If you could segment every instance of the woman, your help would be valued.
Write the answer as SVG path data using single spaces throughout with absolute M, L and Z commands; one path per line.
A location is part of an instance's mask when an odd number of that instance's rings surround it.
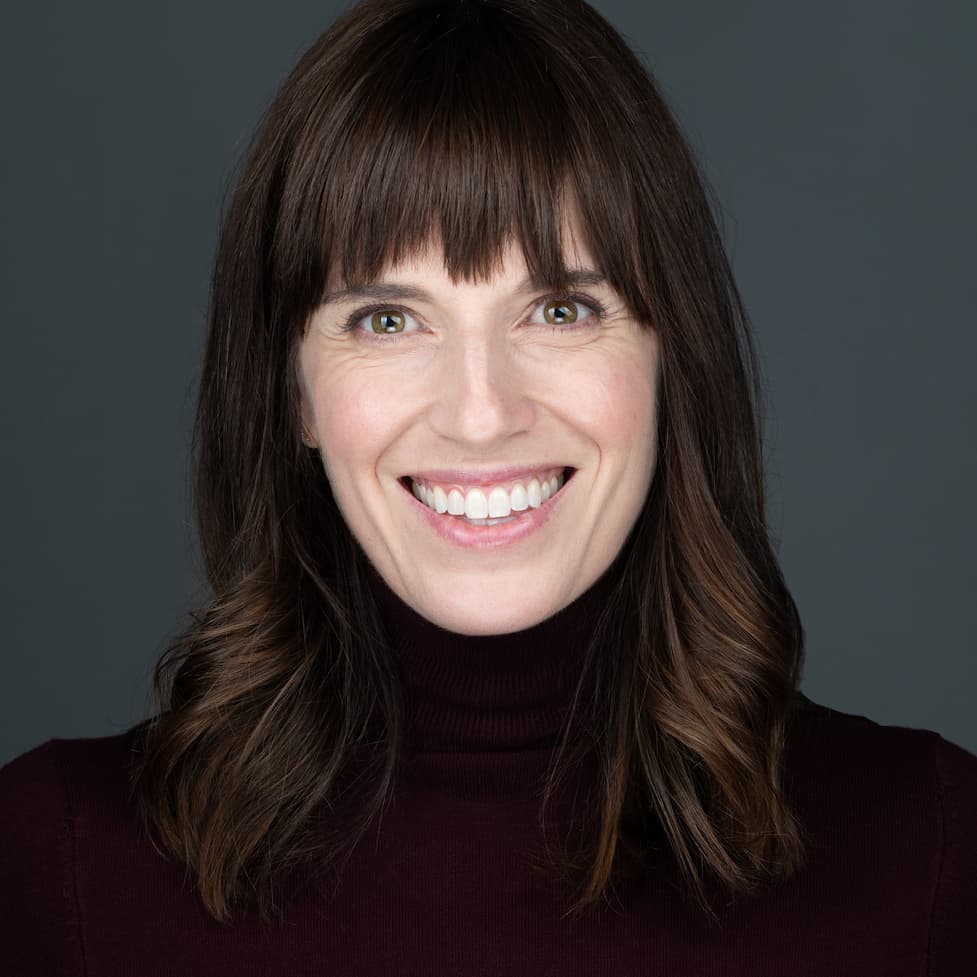
M 812 704 L 798 693 L 804 633 L 765 528 L 757 369 L 745 318 L 692 157 L 647 72 L 607 22 L 578 0 L 367 0 L 348 11 L 303 55 L 264 118 L 229 208 L 217 256 L 196 434 L 198 524 L 214 598 L 157 667 L 158 714 L 118 738 L 49 741 L 3 769 L 4 972 L 34 974 L 954 974 L 977 967 L 977 758 L 931 732 L 885 727 Z

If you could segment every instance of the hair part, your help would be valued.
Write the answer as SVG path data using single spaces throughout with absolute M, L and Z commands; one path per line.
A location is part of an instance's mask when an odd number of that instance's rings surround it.
M 587 768 L 594 776 L 580 833 L 532 859 L 536 869 L 568 885 L 571 915 L 606 899 L 615 881 L 671 870 L 685 893 L 709 914 L 709 885 L 735 895 L 794 872 L 803 862 L 801 835 L 781 782 L 788 723 L 803 660 L 803 629 L 773 551 L 765 521 L 759 369 L 747 322 L 698 169 L 649 72 L 614 29 L 583 0 L 366 0 L 345 12 L 304 54 L 263 116 L 224 219 L 212 280 L 207 341 L 194 435 L 195 499 L 201 550 L 214 597 L 161 656 L 154 674 L 155 713 L 138 730 L 132 785 L 143 820 L 166 854 L 192 867 L 207 913 L 227 922 L 237 906 L 274 914 L 276 886 L 288 893 L 344 861 L 389 800 L 403 739 L 403 705 L 382 624 L 366 581 L 364 556 L 346 526 L 317 457 L 302 444 L 296 355 L 306 325 L 333 276 L 346 285 L 374 280 L 384 268 L 438 240 L 452 279 L 488 277 L 511 242 L 521 247 L 530 274 L 559 288 L 566 274 L 561 233 L 572 207 L 602 270 L 638 322 L 659 332 L 662 353 L 658 466 L 646 503 L 618 559 L 620 578 L 595 630 L 569 723 L 591 731 L 570 749 L 564 735 L 542 789 L 541 825 L 549 799 Z

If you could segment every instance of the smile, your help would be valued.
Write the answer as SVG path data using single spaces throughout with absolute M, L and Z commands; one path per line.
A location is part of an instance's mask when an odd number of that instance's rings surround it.
M 464 487 L 438 484 L 419 479 L 409 478 L 410 488 L 417 499 L 435 512 L 477 521 L 503 519 L 515 513 L 538 508 L 559 492 L 572 469 L 550 469 L 501 485 Z
M 460 486 L 445 486 L 405 477 L 399 480 L 404 489 L 416 499 L 414 507 L 423 520 L 436 534 L 449 543 L 475 549 L 493 549 L 513 544 L 534 535 L 548 521 L 563 498 L 563 488 L 576 472 L 573 467 L 543 471 L 527 480 L 517 480 L 506 485 L 469 487 L 463 494 Z

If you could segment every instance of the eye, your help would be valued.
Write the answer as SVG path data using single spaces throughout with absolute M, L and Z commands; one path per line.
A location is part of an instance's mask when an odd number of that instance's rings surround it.
M 582 324 L 577 328 L 582 328 L 584 324 L 592 324 L 601 318 L 603 314 L 603 308 L 594 300 L 588 299 L 585 303 L 580 297 L 572 296 L 548 299 L 538 308 L 542 314 L 542 320 L 534 317 L 531 321 L 540 322 L 557 327 L 573 327 L 577 322 Z
M 405 331 L 408 316 L 402 310 L 390 309 L 374 311 L 368 318 L 368 324 L 371 331 L 376 334 L 382 334 L 401 333 Z
M 349 332 L 357 329 L 362 326 L 364 331 L 373 336 L 379 336 L 403 333 L 407 331 L 407 324 L 414 321 L 411 316 L 401 309 L 390 307 L 374 307 L 376 308 L 358 310 L 351 315 L 343 327 L 343 332 Z

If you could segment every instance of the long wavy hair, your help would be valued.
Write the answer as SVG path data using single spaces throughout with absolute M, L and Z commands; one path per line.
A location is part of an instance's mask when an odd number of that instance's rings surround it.
M 545 778 L 540 814 L 557 789 L 587 769 L 593 774 L 584 831 L 531 864 L 568 887 L 567 915 L 581 914 L 607 896 L 616 881 L 671 867 L 685 894 L 712 917 L 711 890 L 748 895 L 766 880 L 788 877 L 805 861 L 802 833 L 784 791 L 782 762 L 803 659 L 803 628 L 774 553 L 765 518 L 760 369 L 703 178 L 647 67 L 602 16 L 581 0 L 365 0 L 346 11 L 302 56 L 263 115 L 226 208 L 213 273 L 194 445 L 196 523 L 212 597 L 160 657 L 153 678 L 154 714 L 136 727 L 132 788 L 143 821 L 160 851 L 192 868 L 205 909 L 217 921 L 230 922 L 239 908 L 276 915 L 276 887 L 285 895 L 331 868 L 339 874 L 353 848 L 391 798 L 404 739 L 403 702 L 382 623 L 366 577 L 367 562 L 335 503 L 320 458 L 302 442 L 296 350 L 333 270 L 348 283 L 372 280 L 391 262 L 439 239 L 452 279 L 487 276 L 508 242 L 517 242 L 534 277 L 560 287 L 566 274 L 559 230 L 572 197 L 600 268 L 641 326 L 658 330 L 661 346 L 658 466 L 647 500 L 616 562 L 617 580 L 594 632 L 568 725 L 590 731 L 587 737 L 562 737 Z

